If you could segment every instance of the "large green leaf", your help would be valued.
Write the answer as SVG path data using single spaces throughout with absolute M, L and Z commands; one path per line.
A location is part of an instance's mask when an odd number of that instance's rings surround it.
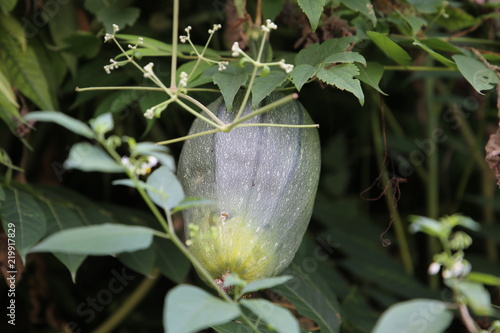
M 35 111 L 27 114 L 23 117 L 27 121 L 33 121 L 52 122 L 64 127 L 72 132 L 88 138 L 93 138 L 94 134 L 90 127 L 84 123 L 61 112 L 53 111 Z
M 266 322 L 271 328 L 280 333 L 299 333 L 300 331 L 299 326 L 297 321 L 288 310 L 272 303 L 273 302 L 263 299 L 242 299 L 241 304 L 253 312 L 260 319 Z
M 237 304 L 233 303 L 229 303 L 211 295 L 205 291 L 197 287 L 186 285 L 179 285 L 171 290 L 166 296 L 165 301 L 163 319 L 164 327 L 167 333 L 192 333 L 211 326 L 223 324 L 239 316 L 240 310 Z
M 277 286 L 272 289 L 279 294 L 286 297 L 296 308 L 298 313 L 315 321 L 319 326 L 322 333 L 339 333 L 341 319 L 338 311 L 336 308 L 336 300 L 329 298 L 330 293 L 326 292 L 322 287 L 313 282 L 313 279 L 293 262 L 285 272 L 295 277 L 283 285 Z
M 185 197 L 183 189 L 179 182 L 171 170 L 167 166 L 162 166 L 156 170 L 147 178 L 147 193 L 151 200 L 161 207 L 166 207 L 170 210 L 179 204 Z
M 497 75 L 494 70 L 489 68 L 480 61 L 479 60 L 462 55 L 454 55 L 452 58 L 454 59 L 457 65 L 459 70 L 465 78 L 474 88 L 474 89 L 480 93 L 484 90 L 489 90 L 499 83 L 499 79 Z
M 290 74 L 292 81 L 298 90 L 300 91 L 302 87 L 309 79 L 317 74 L 321 68 L 321 66 L 320 65 L 314 66 L 307 64 L 300 64 L 294 68 Z
M 297 2 L 302 10 L 308 18 L 313 32 L 317 29 L 319 21 L 325 5 L 325 0 L 298 0 Z
M 399 64 L 403 66 L 407 66 L 411 64 L 411 57 L 406 51 L 393 41 L 385 34 L 373 31 L 369 31 L 365 34 L 389 57 Z
M 254 79 L 254 84 L 252 87 L 252 106 L 257 109 L 258 104 L 267 96 L 277 87 L 281 85 L 286 79 L 286 74 L 282 71 L 271 71 L 265 76 L 260 76 Z
M 388 95 L 383 92 L 379 86 L 379 83 L 384 73 L 384 69 L 382 65 L 377 62 L 368 62 L 366 66 L 357 65 L 360 74 L 356 76 L 356 78 L 374 88 L 380 93 L 384 95 Z
M 0 70 L 6 74 L 12 84 L 23 94 L 38 106 L 43 109 L 50 110 L 55 109 L 49 89 L 49 85 L 42 69 L 40 65 L 36 54 L 30 46 L 27 46 L 25 51 L 10 40 L 8 32 L 0 32 Z
M 68 169 L 76 169 L 88 172 L 95 171 L 114 173 L 124 172 L 125 170 L 124 166 L 115 161 L 101 148 L 93 145 L 87 142 L 81 142 L 83 143 L 78 143 L 72 146 L 68 157 L 64 163 L 64 167 Z
M 342 64 L 327 68 L 321 68 L 317 75 L 320 80 L 326 83 L 334 86 L 339 89 L 348 91 L 354 94 L 358 99 L 361 105 L 365 104 L 364 103 L 364 94 L 361 87 L 360 80 L 353 78 L 360 74 L 358 68 L 353 64 Z
M 453 318 L 453 313 L 449 310 L 444 302 L 438 300 L 422 299 L 414 299 L 409 301 L 398 303 L 392 306 L 383 313 L 372 332 L 375 333 L 400 332 L 413 333 L 421 332 L 432 333 L 442 333 L 448 328 Z
M 33 197 L 27 193 L 14 188 L 10 188 L 4 187 L 5 199 L 0 207 L 0 218 L 2 221 L 2 226 L 6 233 L 14 235 L 15 247 L 24 261 L 29 248 L 45 235 L 47 228 L 45 216 Z
M 105 223 L 107 224 L 79 227 L 63 230 L 53 234 L 32 248 L 31 247 L 30 252 L 63 252 L 75 254 L 94 255 L 112 255 L 124 252 L 131 252 L 147 248 L 152 244 L 153 236 L 157 231 L 147 227 Z

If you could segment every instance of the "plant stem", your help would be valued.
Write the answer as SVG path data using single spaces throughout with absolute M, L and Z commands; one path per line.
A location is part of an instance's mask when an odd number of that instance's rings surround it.
M 134 291 L 106 321 L 93 331 L 93 333 L 105 333 L 113 331 L 133 310 L 144 298 L 156 283 L 158 279 L 159 275 L 159 271 L 156 269 L 154 269 L 152 277 L 145 277 L 139 285 Z
M 421 66 L 384 66 L 385 71 L 386 70 L 405 71 L 457 71 L 457 69 L 448 67 L 441 67 Z
M 413 275 L 414 269 L 409 247 L 407 240 L 405 229 L 397 208 L 397 199 L 393 190 L 391 180 L 389 179 L 386 167 L 386 152 L 384 148 L 383 135 L 380 129 L 380 121 L 376 113 L 376 109 L 374 107 L 372 114 L 372 127 L 373 139 L 376 152 L 377 161 L 380 167 L 380 178 L 384 192 L 383 194 L 390 213 L 391 218 L 393 222 L 401 256 L 405 270 L 408 274 Z
M 170 88 L 176 88 L 176 75 L 175 75 L 177 68 L 177 54 L 178 36 L 179 14 L 179 0 L 173 0 L 173 15 L 172 38 L 172 48 L 171 71 L 171 77 Z
M 424 79 L 424 89 L 425 107 L 428 116 L 426 136 L 427 136 L 429 145 L 430 145 L 427 156 L 427 163 L 428 177 L 425 183 L 426 185 L 426 196 L 427 216 L 433 219 L 438 219 L 439 211 L 439 173 L 438 148 L 436 143 L 433 138 L 435 129 L 438 129 L 439 121 L 439 111 L 435 105 L 434 88 L 434 78 L 428 77 Z M 432 262 L 433 255 L 439 251 L 439 245 L 437 239 L 429 236 L 428 239 L 428 262 Z M 438 275 L 430 275 L 429 282 L 431 288 L 437 288 L 439 283 Z

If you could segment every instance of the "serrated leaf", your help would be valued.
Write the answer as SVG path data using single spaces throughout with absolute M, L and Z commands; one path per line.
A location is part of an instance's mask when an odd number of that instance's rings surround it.
M 295 63 L 296 67 L 303 64 L 315 65 L 321 63 L 322 60 L 320 50 L 320 44 L 316 43 L 309 45 L 307 48 L 303 49 L 296 55 L 295 59 Z
M 459 70 L 467 81 L 473 86 L 475 90 L 482 94 L 482 90 L 489 90 L 499 83 L 499 79 L 494 70 L 491 69 L 478 60 L 462 55 L 453 55 L 453 59 L 457 65 Z
M 147 248 L 152 244 L 153 236 L 157 231 L 148 227 L 124 225 L 120 224 L 105 223 L 100 225 L 85 226 L 62 230 L 51 235 L 35 246 L 30 249 L 30 252 L 64 252 L 74 254 L 97 255 L 112 255 L 124 252 L 131 252 Z
M 165 166 L 162 166 L 157 169 L 148 177 L 147 182 L 148 187 L 147 190 L 148 195 L 152 201 L 162 208 L 166 206 L 170 210 L 179 204 L 185 197 L 183 189 L 176 177 L 169 168 Z
M 295 67 L 294 68 L 290 74 L 292 81 L 298 90 L 300 91 L 302 87 L 309 79 L 317 74 L 321 68 L 321 66 L 320 65 L 314 66 L 307 64 L 302 64 Z
M 167 333 L 192 333 L 211 326 L 223 324 L 239 316 L 240 310 L 237 304 L 226 302 L 209 294 L 205 291 L 197 287 L 186 285 L 179 285 L 171 290 L 167 295 L 165 299 L 163 318 L 164 327 Z
M 362 90 L 361 85 L 359 80 L 354 78 L 355 76 L 359 75 L 359 71 L 357 67 L 353 64 L 340 64 L 327 69 L 323 67 L 320 70 L 317 75 L 320 80 L 326 83 L 334 86 L 339 89 L 348 91 L 354 94 L 358 99 L 361 105 L 365 104 L 364 103 L 364 95 Z
M 35 121 L 52 122 L 64 127 L 72 132 L 80 135 L 90 139 L 94 138 L 94 134 L 90 127 L 84 123 L 63 113 L 56 111 L 35 111 L 27 114 L 23 117 L 27 121 Z
M 32 48 L 27 46 L 25 51 L 10 41 L 8 33 L 0 33 L 0 70 L 6 74 L 12 84 L 34 103 L 42 109 L 51 110 L 56 108 L 52 101 L 48 82 L 40 65 L 36 54 Z
M 366 66 L 366 59 L 360 54 L 356 52 L 343 52 L 341 53 L 337 53 L 330 56 L 326 58 L 323 62 L 324 63 L 352 63 L 357 62 L 362 64 Z
M 285 283 L 293 278 L 293 276 L 279 276 L 277 277 L 266 278 L 264 279 L 258 280 L 248 283 L 242 290 L 242 294 L 248 293 L 260 290 L 274 287 Z
M 110 6 L 112 7 L 106 7 L 99 10 L 96 16 L 99 21 L 103 23 L 107 33 L 113 33 L 113 29 L 112 25 L 114 24 L 118 25 L 120 29 L 123 29 L 127 26 L 132 26 L 140 16 L 140 9 L 135 7 L 130 7 L 122 8 L 116 7 Z
M 325 5 L 325 0 L 298 0 L 297 2 L 302 10 L 308 18 L 311 25 L 312 31 L 315 32 L 318 26 L 319 21 L 321 16 L 323 12 L 323 9 Z
M 436 52 L 430 48 L 426 45 L 415 39 L 414 40 L 413 44 L 420 47 L 421 48 L 425 51 L 431 56 L 435 59 L 443 64 L 448 67 L 456 69 L 457 67 L 455 63 L 449 59 Z
M 299 333 L 300 331 L 299 325 L 295 317 L 286 309 L 274 304 L 268 300 L 262 299 L 242 299 L 240 303 L 254 313 L 260 319 L 264 321 L 275 330 L 280 333 Z
M 244 67 L 239 67 L 228 65 L 226 69 L 222 71 L 217 71 L 213 76 L 213 81 L 220 89 L 227 107 L 229 111 L 232 109 L 232 105 L 236 94 L 242 85 L 243 85 L 247 82 L 248 74 Z
M 329 298 L 321 286 L 316 285 L 306 273 L 295 264 L 293 262 L 285 273 L 289 273 L 295 277 L 284 284 L 273 288 L 272 290 L 285 297 L 295 306 L 298 313 L 306 317 L 311 319 L 319 325 L 322 333 L 338 333 L 341 321 L 339 311 L 335 308 L 336 301 Z
M 369 0 L 344 0 L 342 1 L 341 1 L 344 5 L 354 11 L 360 12 L 362 14 L 372 21 L 374 27 L 376 25 L 377 21 L 377 20 L 373 6 Z
M 286 79 L 286 74 L 282 71 L 271 71 L 264 77 L 260 76 L 255 78 L 254 83 L 252 87 L 252 104 L 253 108 L 257 108 L 258 104 L 267 96 L 277 87 L 281 85 Z
M 380 89 L 379 84 L 384 72 L 384 67 L 380 64 L 376 62 L 368 62 L 366 66 L 357 66 L 360 74 L 356 76 L 356 78 L 374 88 L 380 93 L 384 95 L 388 95 Z
M 28 249 L 44 236 L 46 232 L 46 221 L 45 216 L 33 197 L 27 193 L 14 188 L 10 188 L 4 187 L 5 196 L 5 200 L 0 207 L 0 218 L 2 221 L 2 226 L 6 233 L 14 233 L 15 248 L 16 248 L 24 263 Z M 11 223 L 14 227 L 14 231 L 13 229 Z
M 115 161 L 101 148 L 93 145 L 87 142 L 83 142 L 72 145 L 68 158 L 65 161 L 63 165 L 66 169 L 76 169 L 88 172 L 95 171 L 114 173 L 124 172 L 125 170 L 124 166 Z
M 409 54 L 402 48 L 394 42 L 385 34 L 373 31 L 367 31 L 367 35 L 387 56 L 395 61 L 399 64 L 403 66 L 407 66 L 411 64 L 411 58 Z
M 414 299 L 409 301 L 398 303 L 392 306 L 382 314 L 372 332 L 377 333 L 398 332 L 415 333 L 424 331 L 427 333 L 442 333 L 448 328 L 453 318 L 453 313 L 449 310 L 444 302 L 438 300 L 424 299 Z

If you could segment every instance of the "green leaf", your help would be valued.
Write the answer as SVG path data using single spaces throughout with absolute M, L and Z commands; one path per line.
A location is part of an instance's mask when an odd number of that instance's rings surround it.
M 366 61 L 364 57 L 360 54 L 357 52 L 343 52 L 341 53 L 337 53 L 327 57 L 323 62 L 324 63 L 352 63 L 357 62 L 362 64 L 366 66 Z
M 0 12 L 0 32 L 6 34 L 10 41 L 12 45 L 20 46 L 21 50 L 25 53 L 27 46 L 27 41 L 26 37 L 27 37 L 22 25 L 20 23 L 14 16 L 10 15 L 5 15 Z
M 274 304 L 268 300 L 262 299 L 242 299 L 240 303 L 251 311 L 275 330 L 280 333 L 299 333 L 300 331 L 299 325 L 295 317 L 286 309 Z
M 103 255 L 112 255 L 124 252 L 132 252 L 147 248 L 152 244 L 153 236 L 157 231 L 147 227 L 106 223 L 101 225 L 85 226 L 63 230 L 53 234 L 32 248 L 31 247 L 30 252 L 64 252 L 74 254 Z
M 446 0 L 409 0 L 407 1 L 411 4 L 420 12 L 428 14 L 436 13 L 439 9 L 439 8 L 443 6 L 443 2 Z
M 500 277 L 495 276 L 490 274 L 477 272 L 470 272 L 465 278 L 467 281 L 479 283 L 490 286 L 495 286 L 500 287 Z
M 99 21 L 102 22 L 105 27 L 107 33 L 113 33 L 113 29 L 112 25 L 116 23 L 122 31 L 126 26 L 133 26 L 136 21 L 140 15 L 140 9 L 135 7 L 130 7 L 122 8 L 116 7 L 110 6 L 112 7 L 106 7 L 99 10 L 96 16 Z
M 311 25 L 312 31 L 315 32 L 318 26 L 319 21 L 321 16 L 323 12 L 323 9 L 325 5 L 325 0 L 298 0 L 297 2 L 302 10 L 308 18 Z
M 456 64 L 452 61 L 438 53 L 433 50 L 426 45 L 415 39 L 414 40 L 413 45 L 415 45 L 420 47 L 435 59 L 443 64 L 448 67 L 453 68 L 457 68 Z
M 337 65 L 330 68 L 321 68 L 317 75 L 320 80 L 326 83 L 334 86 L 339 89 L 348 91 L 354 94 L 358 99 L 361 105 L 365 104 L 364 103 L 364 95 L 361 87 L 360 80 L 353 78 L 360 74 L 358 68 L 353 64 L 340 64 L 342 65 Z
M 191 268 L 191 263 L 181 251 L 168 239 L 156 237 L 154 240 L 153 244 L 156 254 L 155 266 L 159 269 L 161 273 L 174 282 L 179 284 L 185 281 Z
M 472 15 L 460 8 L 452 6 L 447 6 L 445 11 L 446 17 L 444 15 L 440 15 L 435 22 L 449 31 L 455 31 L 465 29 L 473 26 L 481 22 L 481 18 Z
M 48 82 L 41 67 L 36 54 L 32 48 L 28 46 L 24 52 L 18 46 L 13 44 L 9 39 L 9 33 L 0 33 L 0 70 L 6 74 L 12 84 L 41 109 L 51 110 L 56 108 L 52 101 Z
M 473 311 L 476 315 L 481 316 L 488 316 L 491 312 L 491 299 L 490 295 L 488 291 L 482 284 L 473 282 L 463 281 L 459 281 L 455 286 L 459 291 L 467 300 L 467 304 Z
M 260 290 L 274 287 L 285 283 L 293 278 L 292 276 L 277 276 L 279 277 L 264 278 L 266 279 L 257 280 L 249 283 L 243 288 L 242 293 L 243 294 L 252 292 Z
M 7 13 L 13 10 L 17 3 L 17 0 L 3 0 L 1 1 L 0 2 L 0 9 L 3 11 L 1 12 Z
M 63 164 L 66 169 L 76 169 L 88 172 L 95 171 L 114 173 L 124 172 L 125 170 L 123 166 L 115 161 L 101 148 L 93 145 L 87 142 L 84 142 L 75 144 L 72 146 L 68 157 Z
M 450 230 L 444 225 L 438 221 L 433 219 L 421 216 L 410 216 L 410 220 L 412 223 L 409 228 L 410 232 L 414 233 L 419 232 L 423 232 L 431 236 L 438 237 L 438 238 L 443 237 L 448 237 Z
M 24 263 L 28 249 L 32 246 L 45 235 L 47 226 L 45 217 L 42 211 L 32 196 L 25 192 L 12 188 L 4 187 L 5 196 L 5 200 L 0 207 L 0 217 L 4 231 L 8 234 L 13 234 L 16 248 Z
M 260 76 L 255 78 L 254 83 L 252 87 L 252 107 L 257 108 L 259 103 L 267 96 L 277 87 L 281 85 L 286 79 L 286 74 L 282 71 L 270 71 L 269 74 L 264 77 Z
M 7 102 L 18 109 L 19 106 L 17 102 L 15 94 L 11 85 L 8 79 L 7 79 L 2 71 L 0 71 L 0 96 L 2 97 L 0 100 L 3 102 Z
M 421 332 L 432 333 L 442 333 L 448 328 L 453 318 L 453 313 L 447 307 L 445 303 L 437 300 L 423 299 L 416 299 L 399 303 L 392 306 L 381 315 L 372 333 L 400 332 L 413 333 Z
M 454 55 L 452 58 L 454 59 L 457 65 L 459 70 L 468 82 L 473 86 L 475 90 L 482 94 L 482 90 L 489 90 L 499 83 L 499 79 L 494 70 L 490 69 L 480 61 L 463 55 Z
M 284 284 L 273 288 L 273 291 L 285 297 L 295 306 L 298 313 L 311 319 L 319 325 L 322 333 L 338 333 L 340 326 L 340 315 L 334 304 L 336 304 L 336 300 L 330 298 L 323 288 L 315 284 L 307 274 L 293 262 L 285 273 L 291 273 L 295 278 Z
M 369 0 L 342 0 L 341 2 L 347 7 L 354 11 L 359 12 L 364 15 L 369 19 L 370 19 L 373 24 L 373 26 L 375 26 L 377 22 L 377 18 L 376 18 L 373 6 Z
M 12 134 L 18 136 L 17 129 L 19 119 L 23 123 L 24 121 L 19 112 L 17 107 L 13 104 L 9 102 L 7 97 L 0 91 L 0 118 L 8 127 Z
M 77 30 L 72 34 L 63 39 L 64 46 L 61 51 L 70 53 L 72 55 L 78 57 L 82 57 L 91 58 L 95 57 L 98 53 L 102 44 L 101 40 L 97 38 L 95 34 L 90 32 L 86 31 Z M 82 47 L 83 44 L 86 47 Z
M 186 197 L 173 209 L 171 213 L 173 214 L 189 208 L 196 207 L 196 206 L 209 205 L 213 204 L 216 202 L 213 200 L 195 197 Z
M 23 118 L 27 121 L 35 121 L 52 122 L 64 127 L 72 132 L 80 135 L 90 139 L 94 138 L 94 134 L 90 127 L 84 123 L 61 112 L 55 111 L 35 111 L 27 114 Z
M 100 115 L 96 118 L 90 120 L 89 123 L 92 129 L 97 133 L 103 134 L 103 135 L 110 131 L 114 128 L 114 124 L 113 117 L 111 113 L 105 113 Z
M 321 68 L 321 66 L 320 65 L 314 66 L 307 64 L 300 64 L 294 68 L 290 74 L 292 81 L 298 90 L 300 91 L 302 87 L 309 79 L 317 74 Z
M 356 76 L 356 78 L 374 88 L 380 93 L 384 95 L 388 95 L 380 89 L 379 84 L 384 72 L 384 67 L 377 62 L 368 62 L 366 66 L 357 65 L 360 74 Z
M 367 31 L 368 36 L 387 56 L 395 61 L 399 64 L 403 66 L 407 66 L 411 64 L 411 58 L 409 54 L 402 48 L 394 42 L 385 34 L 380 33 L 373 31 Z
M 63 230 L 83 226 L 84 224 L 81 218 L 77 214 L 75 210 L 60 202 L 51 198 L 40 202 L 40 206 L 45 213 L 47 224 L 47 236 L 49 236 Z M 86 255 L 72 254 L 59 252 L 54 254 L 66 267 L 70 271 L 73 281 L 75 281 L 77 271 L 80 266 L 87 256 Z
M 244 85 L 247 81 L 248 75 L 247 70 L 243 67 L 237 67 L 232 65 L 228 65 L 225 70 L 221 71 L 217 71 L 213 76 L 213 81 L 220 89 L 227 107 L 229 111 L 232 109 L 232 105 L 236 94 L 242 85 Z
M 137 251 L 132 252 L 128 252 L 122 253 L 118 255 L 118 259 L 129 268 L 146 276 L 151 276 L 153 269 L 155 266 L 156 256 L 156 252 L 153 246 L 145 249 Z
M 205 291 L 197 287 L 186 285 L 179 285 L 171 290 L 166 296 L 164 310 L 163 319 L 164 327 L 167 333 L 189 333 L 198 331 L 211 326 L 223 324 L 239 316 L 240 310 L 237 304 L 226 302 L 209 294 Z
M 427 22 L 423 19 L 417 16 L 408 16 L 404 15 L 403 18 L 408 24 L 411 30 L 411 35 L 413 36 L 417 35 L 422 28 L 422 27 L 427 25 Z
M 170 210 L 179 204 L 185 197 L 183 189 L 176 177 L 168 167 L 162 166 L 157 169 L 148 177 L 147 182 L 148 187 L 147 190 L 148 195 L 152 201 L 162 208 L 166 206 Z

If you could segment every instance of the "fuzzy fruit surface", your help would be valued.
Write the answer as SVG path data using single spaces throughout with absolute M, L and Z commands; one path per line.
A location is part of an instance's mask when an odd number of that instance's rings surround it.
M 317 128 L 294 128 L 255 126 L 236 128 L 227 133 L 218 133 L 190 139 L 185 142 L 179 161 L 178 176 L 187 196 L 212 200 L 210 204 L 184 210 L 185 230 L 190 250 L 215 279 L 229 273 L 235 273 L 245 280 L 250 281 L 278 274 L 289 265 L 299 246 L 310 219 L 318 183 L 320 168 L 320 146 Z M 313 123 L 305 108 L 297 101 L 292 101 L 251 119 L 246 123 L 307 124 Z M 225 123 L 232 122 L 242 102 L 242 95 L 238 94 L 232 111 L 228 111 L 221 97 L 207 107 Z M 196 118 L 190 130 L 190 134 L 210 130 L 211 126 Z M 265 106 L 284 96 L 279 93 L 273 93 L 260 104 Z M 253 111 L 249 103 L 245 108 L 243 116 Z

